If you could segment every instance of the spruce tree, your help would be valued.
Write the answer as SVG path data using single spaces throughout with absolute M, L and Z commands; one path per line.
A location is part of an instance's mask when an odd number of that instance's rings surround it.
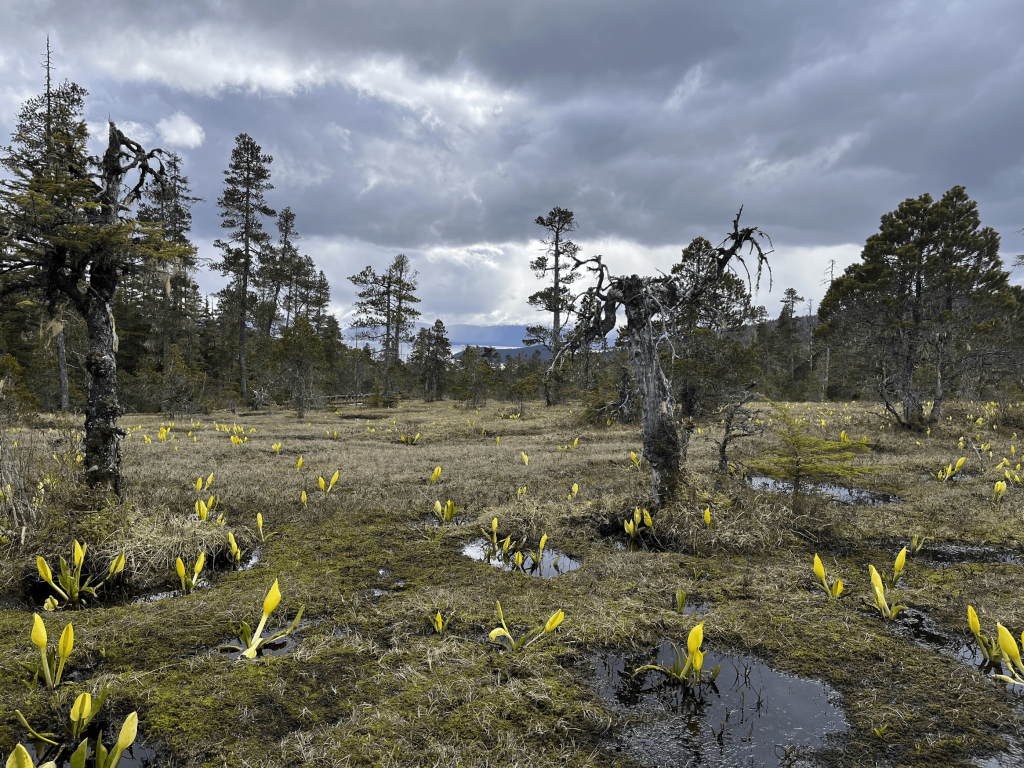
M 3 240 L 0 244 L 0 273 L 5 276 L 0 295 L 35 289 L 43 293 L 51 310 L 64 300 L 85 320 L 88 344 L 85 366 L 90 378 L 85 425 L 85 474 L 88 484 L 122 491 L 120 438 L 125 433 L 115 423 L 121 412 L 117 388 L 117 340 L 111 307 L 123 279 L 144 272 L 154 260 L 171 261 L 178 257 L 180 248 L 154 236 L 129 216 L 149 178 L 163 179 L 162 150 L 147 151 L 109 122 L 107 128 L 107 146 L 102 158 L 91 158 L 86 154 L 87 128 L 81 117 L 85 90 L 71 83 L 53 88 L 48 79 L 47 93 L 24 104 L 10 146 L 0 151 L 0 163 L 9 175 L 0 181 L 0 218 Z
M 451 344 L 443 323 L 439 318 L 431 327 L 421 328 L 418 332 L 414 342 L 411 360 L 417 371 L 419 382 L 423 390 L 425 402 L 431 402 L 443 397 L 449 368 L 451 361 Z
M 386 272 L 379 274 L 370 266 L 348 279 L 360 290 L 357 294 L 356 317 L 350 327 L 355 330 L 354 338 L 376 342 L 381 348 L 380 357 L 384 373 L 384 396 L 391 396 L 395 383 L 394 370 L 400 362 L 400 343 L 414 341 L 413 329 L 420 312 L 412 306 L 421 300 L 415 296 L 417 274 L 404 254 L 399 254 L 393 259 Z
M 793 511 L 799 512 L 808 482 L 824 480 L 851 481 L 865 476 L 876 470 L 873 466 L 849 466 L 850 461 L 870 449 L 865 443 L 827 440 L 810 435 L 798 419 L 791 414 L 788 406 L 772 403 L 777 410 L 781 426 L 774 430 L 782 445 L 764 451 L 764 458 L 750 463 L 751 468 L 770 478 L 791 483 Z
M 223 193 L 217 202 L 221 219 L 221 228 L 231 230 L 227 240 L 218 240 L 213 244 L 222 250 L 222 258 L 214 265 L 224 276 L 231 275 L 232 291 L 235 295 L 238 327 L 238 358 L 240 393 L 243 402 L 248 402 L 248 386 L 246 364 L 246 343 L 249 317 L 252 305 L 250 294 L 251 284 L 258 265 L 258 256 L 268 237 L 263 228 L 262 218 L 276 216 L 276 212 L 267 204 L 263 193 L 272 189 L 269 166 L 273 161 L 272 156 L 263 153 L 261 148 L 247 133 L 237 135 L 227 170 L 223 172 L 225 184 Z

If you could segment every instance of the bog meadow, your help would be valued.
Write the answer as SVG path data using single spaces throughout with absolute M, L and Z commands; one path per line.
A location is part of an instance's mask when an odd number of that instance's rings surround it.
M 25 103 L 3 162 L 0 198 L 0 746 L 9 766 L 424 766 L 1019 765 L 1024 673 L 1024 504 L 1021 301 L 999 256 L 999 240 L 962 187 L 902 201 L 866 236 L 861 260 L 830 278 L 817 312 L 789 287 L 777 318 L 753 302 L 756 285 L 771 283 L 772 240 L 738 212 L 721 244 L 697 237 L 658 275 L 621 274 L 574 243 L 575 214 L 560 206 L 524 225 L 539 241 L 526 354 L 469 346 L 454 355 L 443 320 L 419 324 L 417 267 L 405 254 L 349 277 L 356 309 L 346 329 L 329 310 L 330 282 L 302 250 L 295 210 L 268 205 L 272 160 L 248 134 L 237 135 L 216 204 L 224 232 L 215 264 L 228 286 L 204 298 L 196 282 L 197 250 L 189 239 L 193 195 L 180 157 L 139 143 L 110 121 L 102 158 L 87 155 L 83 88 L 47 82 L 46 92 Z

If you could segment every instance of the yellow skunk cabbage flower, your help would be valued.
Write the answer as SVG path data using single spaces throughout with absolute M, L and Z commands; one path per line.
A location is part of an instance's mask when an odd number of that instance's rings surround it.
M 653 521 L 651 515 L 645 508 L 643 511 L 643 516 L 644 524 L 649 528 L 653 529 Z
M 303 458 L 301 454 L 300 456 L 297 463 L 297 470 L 300 470 L 303 463 Z
M 322 492 L 326 493 L 326 484 L 324 478 L 321 476 L 318 481 L 319 482 L 319 486 Z
M 30 754 L 24 746 L 19 743 L 11 754 L 6 763 L 6 768 L 35 768 L 35 764 Z M 49 768 L 56 765 L 54 762 L 50 762 L 39 768 Z
M 334 487 L 337 482 L 339 478 L 340 470 L 337 470 L 332 477 L 329 484 L 329 490 Z
M 41 618 L 38 614 L 34 614 L 33 627 L 31 634 L 31 640 L 40 650 L 45 652 L 47 641 L 47 634 L 45 626 Z
M 876 570 L 874 566 L 869 564 L 869 572 L 873 588 L 879 590 L 883 589 L 881 577 L 877 570 Z
M 527 454 L 524 453 L 526 452 L 521 452 L 521 456 L 523 460 L 525 465 L 528 467 L 529 463 L 529 458 Z
M 1003 653 L 998 640 L 989 638 L 981 630 L 980 622 L 973 606 L 968 605 L 968 621 L 970 628 L 976 639 L 985 659 L 992 663 L 1001 663 L 1003 660 Z
M 180 556 L 176 560 L 176 572 L 180 579 L 184 579 L 186 570 L 183 562 Z
M 1005 481 L 998 481 L 995 483 L 994 490 L 993 503 L 998 505 L 1006 491 L 1007 485 Z
M 497 436 L 495 439 L 496 445 L 500 445 L 500 436 Z
M 894 584 L 898 581 L 900 574 L 904 567 L 908 548 L 904 547 L 897 556 L 894 566 L 893 583 Z
M 195 490 L 198 492 L 202 490 L 202 479 L 200 476 L 196 481 L 194 485 Z
M 228 532 L 229 548 L 229 557 L 230 559 L 236 567 L 240 565 L 241 559 L 243 553 L 238 546 L 232 532 Z
M 545 625 L 545 632 L 549 633 L 554 631 L 562 622 L 564 619 L 564 612 L 559 608 L 548 620 Z
M 266 617 L 275 610 L 279 603 L 282 596 L 278 585 L 278 581 L 276 578 L 265 599 L 263 607 L 263 613 Z
M 256 651 L 258 650 L 260 637 L 269 616 L 278 605 L 281 599 L 281 594 L 278 585 L 278 581 L 276 578 L 264 600 L 262 617 L 252 637 L 251 644 L 241 655 L 241 657 L 248 658 L 255 658 Z
M 117 765 L 124 751 L 133 744 L 137 736 L 138 724 L 138 717 L 137 712 L 132 712 L 128 716 L 122 726 L 115 747 L 110 753 L 108 765 L 113 766 Z
M 572 495 L 575 496 L 578 494 L 579 487 L 577 483 L 574 483 L 571 490 L 572 491 Z
M 308 508 L 306 491 L 302 491 L 301 498 L 302 503 L 305 508 Z
M 442 471 L 440 466 L 436 466 L 434 470 L 430 477 L 429 484 L 434 484 L 438 480 L 440 476 Z
M 46 583 L 55 588 L 51 570 L 45 560 L 42 556 L 37 556 L 37 568 L 41 577 Z
M 73 557 L 74 565 L 76 568 L 80 567 L 84 559 L 85 550 L 88 545 L 82 545 L 76 540 L 74 543 L 74 550 Z
M 280 452 L 281 444 L 282 443 L 278 442 L 272 444 L 272 448 L 278 455 Z
M 89 716 L 92 709 L 92 698 L 90 694 L 86 692 L 79 695 L 76 699 L 71 711 L 70 718 L 74 724 L 73 729 L 76 731 L 75 736 L 80 735 L 80 730 L 84 729 L 84 722 Z
M 1024 664 L 1021 659 L 1019 648 L 1013 636 L 1001 623 L 997 623 L 998 641 L 1000 647 L 1005 657 L 1015 663 L 1020 670 L 1024 673 Z
M 688 650 L 691 655 L 698 651 L 703 641 L 703 628 L 704 622 L 702 621 L 690 631 L 687 642 Z
M 707 507 L 704 512 L 704 519 L 705 523 L 709 526 L 711 525 L 711 516 L 710 509 L 711 508 Z
M 542 559 L 544 547 L 548 538 L 546 533 L 541 538 L 539 546 L 538 555 L 538 563 Z
M 627 519 L 624 523 L 625 530 L 629 535 L 632 538 L 636 536 L 636 531 L 634 523 L 632 519 Z
M 704 654 L 698 648 L 691 653 L 693 671 L 700 673 L 703 663 Z
M 70 655 L 74 646 L 74 632 L 72 623 L 68 623 L 61 635 L 59 643 L 58 650 L 61 661 L 61 665 L 58 670 L 57 678 L 59 679 L 61 670 L 65 661 Z

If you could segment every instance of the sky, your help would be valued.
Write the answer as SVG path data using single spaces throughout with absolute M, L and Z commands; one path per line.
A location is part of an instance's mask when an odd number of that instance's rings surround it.
M 164 2 L 0 0 L 0 134 L 11 133 L 20 104 L 43 89 L 42 53 L 50 36 L 55 76 L 87 88 L 86 120 L 101 136 L 108 117 L 140 143 L 179 152 L 195 194 L 193 239 L 206 262 L 218 257 L 212 244 L 221 234 L 216 202 L 236 135 L 249 133 L 273 159 L 269 204 L 295 211 L 301 247 L 331 279 L 332 309 L 344 324 L 351 315 L 355 290 L 346 278 L 371 265 L 380 270 L 398 253 L 406 253 L 417 271 L 423 320 L 478 324 L 533 323 L 545 320 L 525 299 L 543 286 L 528 265 L 542 251 L 535 219 L 557 206 L 574 211 L 583 255 L 602 254 L 614 273 L 666 273 L 694 236 L 721 242 L 742 204 L 744 224 L 756 225 L 772 237 L 773 289 L 763 282 L 755 300 L 777 316 L 784 288 L 793 287 L 816 307 L 832 264 L 837 273 L 858 259 L 864 241 L 902 200 L 963 185 L 979 206 L 982 222 L 1000 232 L 1005 263 L 1024 250 L 1024 45 L 1024 4 L 1012 0 L 823 2 L 819 0 L 621 1 L 575 0 L 306 1 L 229 0 Z M 202 270 L 197 278 L 205 293 L 226 283 L 218 271 Z

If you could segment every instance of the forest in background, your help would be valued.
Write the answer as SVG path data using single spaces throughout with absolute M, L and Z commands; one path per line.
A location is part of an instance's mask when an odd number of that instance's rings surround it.
M 421 327 L 415 266 L 401 253 L 387 265 L 370 265 L 349 279 L 356 298 L 355 320 L 346 330 L 328 310 L 332 286 L 310 257 L 301 253 L 300 212 L 269 205 L 273 159 L 243 132 L 228 159 L 222 193 L 213 204 L 193 195 L 181 158 L 169 152 L 161 156 L 162 177 L 143 178 L 131 209 L 120 213 L 133 227 L 134 261 L 121 265 L 111 308 L 117 341 L 117 396 L 127 412 L 198 412 L 220 407 L 321 407 L 330 396 L 365 397 L 381 405 L 401 397 L 450 398 L 475 406 L 491 398 L 518 404 L 543 396 L 548 403 L 582 397 L 600 419 L 637 419 L 635 376 L 625 343 L 573 343 L 574 318 L 586 310 L 586 293 L 573 294 L 573 282 L 587 276 L 580 267 L 573 212 L 558 207 L 536 221 L 545 249 L 531 265 L 544 287 L 529 298 L 541 321 L 523 341 L 562 355 L 552 371 L 540 354 L 510 358 L 499 349 L 471 347 L 454 357 L 443 321 Z M 756 392 L 781 401 L 880 398 L 898 421 L 909 424 L 939 417 L 946 398 L 1018 398 L 1024 351 L 1020 313 L 1021 295 L 999 257 L 999 234 L 981 224 L 977 206 L 958 185 L 936 200 L 927 194 L 901 202 L 866 241 L 861 262 L 823 277 L 829 288 L 817 311 L 792 288 L 784 289 L 782 312 L 775 318 L 751 302 L 752 279 L 741 271 L 727 273 L 698 303 L 655 315 L 660 354 L 680 417 L 692 419 Z M 2 162 L 5 170 L 0 211 L 6 236 L 0 239 L 0 374 L 9 408 L 84 411 L 89 378 L 87 318 L 52 287 L 44 262 L 24 267 L 32 245 L 9 235 L 21 226 L 52 227 L 53 211 L 75 215 L 75 184 L 90 184 L 83 109 L 86 91 L 74 83 L 48 84 L 45 93 L 24 104 Z M 200 264 L 190 236 L 192 207 L 216 204 L 225 234 L 216 244 L 220 257 L 205 265 L 230 278 L 226 288 L 203 297 L 195 279 Z M 669 269 L 679 285 L 697 285 L 714 269 L 715 248 L 698 236 Z

